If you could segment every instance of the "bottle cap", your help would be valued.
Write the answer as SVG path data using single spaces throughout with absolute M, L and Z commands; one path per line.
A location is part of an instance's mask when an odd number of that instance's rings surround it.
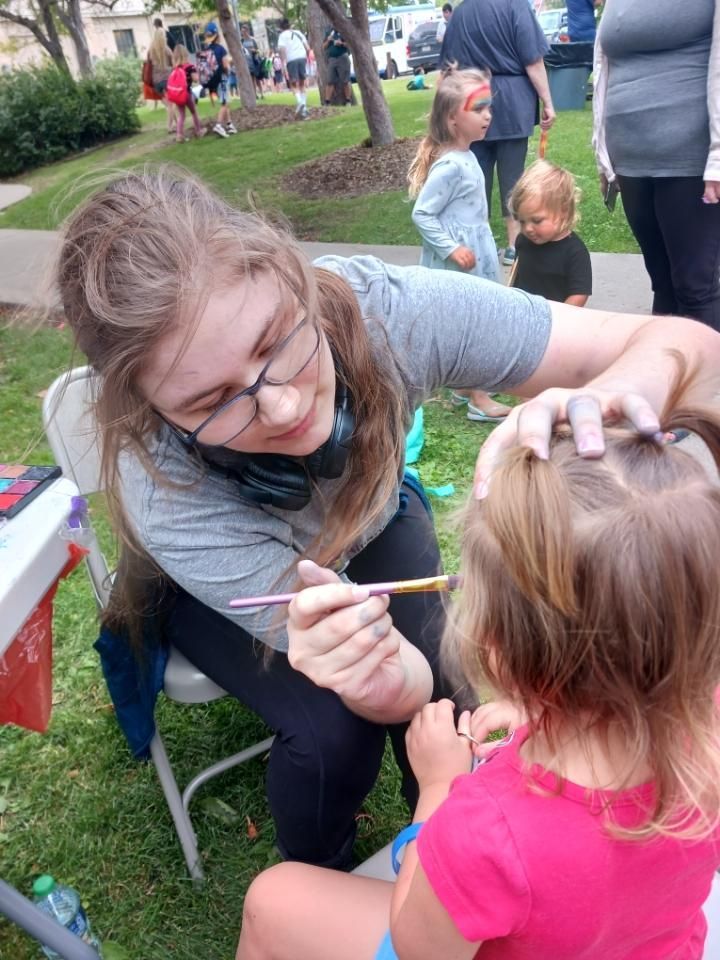
M 45 896 L 51 892 L 55 887 L 56 884 L 54 878 L 50 875 L 41 875 L 33 882 L 33 893 L 37 896 Z

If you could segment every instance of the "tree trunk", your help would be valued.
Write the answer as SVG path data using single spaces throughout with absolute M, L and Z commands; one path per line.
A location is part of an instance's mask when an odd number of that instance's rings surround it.
M 238 82 L 238 88 L 241 102 L 243 107 L 253 111 L 256 107 L 256 98 L 255 85 L 249 70 L 247 60 L 229 0 L 215 0 L 221 29 L 234 64 Z
M 57 67 L 61 69 L 69 75 L 71 74 L 60 40 L 56 25 L 50 8 L 54 0 L 37 0 L 38 18 L 36 19 L 17 14 L 4 7 L 0 7 L 0 19 L 20 25 L 29 31 L 51 58 Z
M 307 15 L 308 40 L 314 52 L 317 68 L 317 77 L 321 103 L 324 103 L 324 96 L 328 78 L 328 67 L 326 53 L 323 47 L 325 32 L 329 24 L 324 13 L 315 0 L 309 0 Z
M 80 0 L 67 0 L 65 11 L 58 4 L 57 11 L 61 21 L 68 31 L 74 44 L 80 74 L 83 78 L 92 76 L 94 72 L 92 61 L 89 49 L 80 7 Z
M 351 18 L 346 17 L 340 0 L 315 0 L 334 26 L 348 42 L 352 54 L 356 77 L 362 94 L 362 103 L 373 147 L 387 145 L 393 142 L 395 138 L 393 122 L 387 102 L 384 97 L 378 70 L 370 40 L 367 10 L 367 0 L 350 0 Z

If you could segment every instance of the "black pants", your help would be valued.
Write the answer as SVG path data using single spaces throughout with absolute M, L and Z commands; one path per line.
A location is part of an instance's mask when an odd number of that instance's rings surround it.
M 510 194 L 523 172 L 528 148 L 528 138 L 516 138 L 514 139 L 489 141 L 485 140 L 472 142 L 470 148 L 478 161 L 484 175 L 486 195 L 488 207 L 488 215 L 490 217 L 494 170 L 496 166 L 503 218 L 507 219 L 510 215 L 507 201 Z
M 704 184 L 700 177 L 639 178 L 619 176 L 618 180 L 627 220 L 640 246 L 653 289 L 653 313 L 680 315 L 694 318 L 720 331 L 720 204 L 710 205 L 702 203 Z
M 266 787 L 279 848 L 284 858 L 341 868 L 350 866 L 356 815 L 377 777 L 388 731 L 403 778 L 403 791 L 412 810 L 417 800 L 417 785 L 408 764 L 404 741 L 407 723 L 386 728 L 353 714 L 332 691 L 320 688 L 290 666 L 285 654 L 275 654 L 268 667 L 264 661 L 264 650 L 245 630 L 182 591 L 169 618 L 169 641 L 208 676 L 259 715 L 276 734 L 268 765 Z M 440 558 L 432 522 L 416 492 L 410 492 L 405 510 L 349 564 L 347 573 L 357 583 L 435 575 L 440 570 Z M 434 698 L 442 695 L 437 678 L 439 641 L 444 621 L 444 607 L 439 593 L 392 596 L 389 610 L 399 631 L 426 654 L 436 678 Z

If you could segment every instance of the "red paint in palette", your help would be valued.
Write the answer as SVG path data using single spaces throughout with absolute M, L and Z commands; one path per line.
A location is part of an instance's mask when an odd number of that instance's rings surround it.
M 57 466 L 35 466 L 14 464 L 0 465 L 0 519 L 10 519 L 18 513 L 56 480 L 61 474 L 61 468 Z

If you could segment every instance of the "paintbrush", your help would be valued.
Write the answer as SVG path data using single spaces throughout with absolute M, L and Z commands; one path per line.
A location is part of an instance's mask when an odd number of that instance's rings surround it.
M 447 592 L 461 587 L 463 578 L 459 575 L 445 575 L 441 576 L 381 583 L 361 584 L 356 585 L 367 588 L 369 596 L 436 591 Z M 231 600 L 229 606 L 233 608 L 243 608 L 272 605 L 289 604 L 298 593 L 289 593 L 245 598 L 238 598 Z

